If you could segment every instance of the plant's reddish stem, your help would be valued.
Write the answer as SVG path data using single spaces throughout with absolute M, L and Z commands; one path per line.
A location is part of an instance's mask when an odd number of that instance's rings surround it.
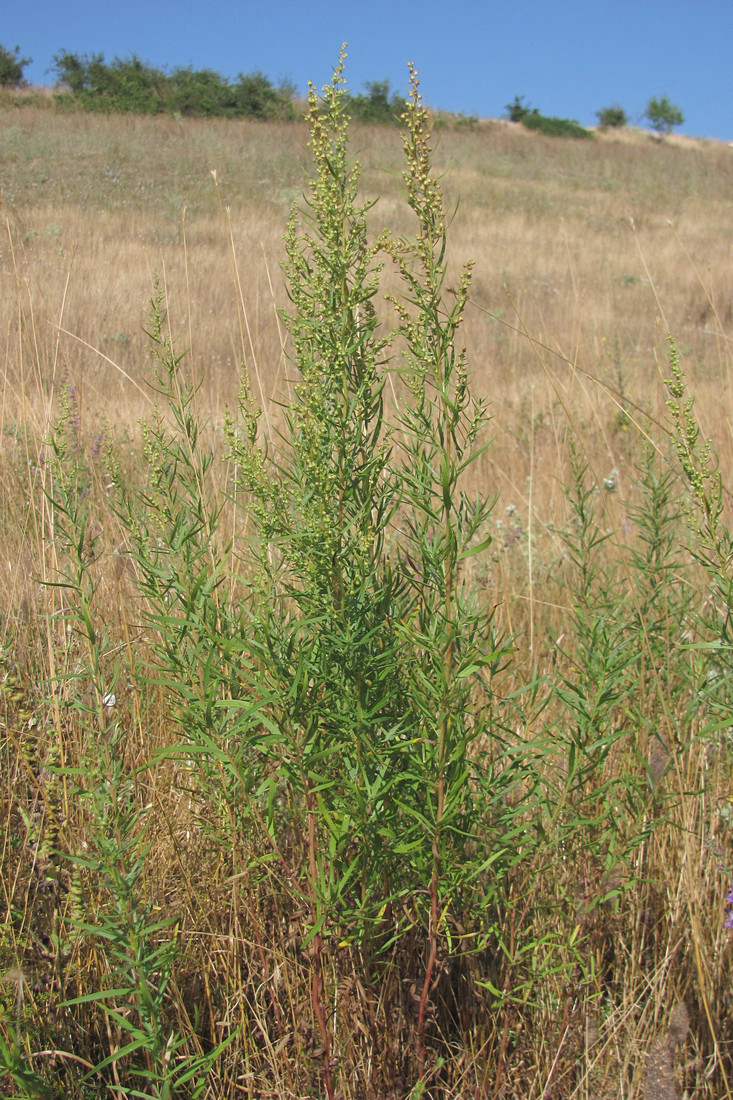
M 313 1010 L 318 1025 L 321 1041 L 325 1090 L 328 1100 L 334 1100 L 334 1094 L 330 1062 L 330 1045 L 328 1029 L 322 1003 L 323 978 L 322 937 L 320 931 L 313 936 L 312 978 L 311 991 Z M 314 925 L 318 918 L 317 891 L 317 869 L 315 819 L 315 798 L 310 780 L 308 780 L 308 851 L 311 882 L 311 898 L 312 918 Z
M 434 855 L 431 885 L 431 912 L 429 934 L 429 955 L 418 1009 L 417 1030 L 417 1058 L 418 1080 L 423 1078 L 425 1063 L 425 1017 L 434 968 L 437 956 L 437 934 L 438 912 L 437 896 L 438 888 L 438 864 L 435 850 L 437 846 L 437 836 L 434 845 Z

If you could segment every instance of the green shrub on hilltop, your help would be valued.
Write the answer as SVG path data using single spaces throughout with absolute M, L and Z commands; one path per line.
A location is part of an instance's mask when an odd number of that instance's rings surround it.
M 622 128 L 628 125 L 628 118 L 623 108 L 615 103 L 596 112 L 600 128 Z
M 293 99 L 295 89 L 285 81 L 277 87 L 259 70 L 249 74 L 239 74 L 235 83 L 211 69 L 176 68 L 169 74 L 143 62 L 135 56 L 106 63 L 101 53 L 87 57 L 61 50 L 53 59 L 59 85 L 67 89 L 70 97 L 86 110 L 131 112 L 146 114 L 168 113 L 194 117 L 239 117 L 288 120 L 295 118 Z M 366 82 L 365 92 L 354 95 L 344 92 L 344 102 L 349 115 L 355 120 L 369 124 L 397 124 L 404 109 L 404 98 L 397 92 L 391 91 L 389 80 Z
M 522 123 L 526 128 L 540 132 L 549 136 L 580 138 L 592 138 L 592 133 L 579 125 L 576 121 L 550 116 L 544 116 L 536 112 L 532 112 L 522 119 Z
M 537 114 L 538 112 L 536 108 L 532 108 L 527 104 L 524 103 L 524 97 L 516 95 L 513 101 L 505 106 L 505 110 L 507 111 L 510 121 L 515 122 L 523 122 L 526 117 L 532 113 Z
M 669 134 L 673 128 L 682 125 L 685 121 L 683 113 L 679 107 L 671 103 L 667 95 L 660 98 L 652 97 L 647 104 L 644 116 L 648 121 L 651 128 L 659 134 Z
M 210 69 L 194 70 L 189 66 L 188 68 L 176 68 L 171 77 L 171 107 L 173 111 L 186 116 L 212 117 L 221 114 L 224 106 L 222 80 L 218 73 Z
M 26 83 L 23 77 L 23 69 L 33 59 L 19 57 L 19 46 L 16 45 L 12 51 L 0 45 L 0 87 L 21 87 Z
M 348 112 L 353 119 L 370 124 L 399 124 L 405 104 L 404 97 L 397 92 L 390 93 L 390 81 L 386 79 L 382 81 L 366 82 L 365 86 L 367 94 L 345 95 L 345 101 Z
M 261 119 L 292 119 L 295 114 L 289 89 L 275 88 L 266 76 L 259 71 L 245 75 L 240 73 L 236 83 L 229 83 L 211 69 L 194 70 L 189 67 L 176 69 L 170 78 L 168 110 L 190 117 L 245 117 Z
M 265 119 L 290 119 L 294 117 L 291 89 L 284 87 L 276 88 L 266 76 L 259 71 L 246 75 L 240 74 L 233 84 L 212 69 L 177 68 L 169 75 L 134 56 L 127 59 L 116 58 L 108 65 L 101 53 L 88 57 L 62 51 L 54 56 L 54 68 L 60 85 L 65 87 L 72 99 L 86 110 L 131 112 L 145 114 L 171 113 L 197 117 L 245 117 Z
M 505 106 L 510 121 L 520 123 L 529 129 L 541 132 L 550 136 L 585 138 L 593 137 L 591 132 L 583 128 L 574 120 L 542 115 L 537 108 L 533 108 L 524 102 L 524 96 L 515 96 L 515 100 Z
M 164 85 L 167 78 L 163 72 L 144 63 L 134 55 L 127 59 L 115 58 L 111 64 L 106 64 L 102 53 L 82 57 L 62 50 L 53 57 L 53 69 L 58 75 L 58 84 L 65 86 L 73 97 L 84 109 L 100 111 L 130 111 L 138 113 L 154 114 L 164 110 Z
M 259 71 L 245 75 L 240 73 L 236 84 L 231 86 L 234 94 L 235 105 L 234 114 L 263 119 L 291 119 L 296 116 L 292 102 L 292 90 L 283 84 L 276 89 L 266 76 Z

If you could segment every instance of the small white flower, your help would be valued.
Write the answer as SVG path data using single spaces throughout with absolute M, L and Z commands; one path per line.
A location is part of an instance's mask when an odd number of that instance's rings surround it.
M 603 479 L 604 488 L 609 492 L 613 492 L 617 489 L 619 470 L 614 467 L 608 476 Z

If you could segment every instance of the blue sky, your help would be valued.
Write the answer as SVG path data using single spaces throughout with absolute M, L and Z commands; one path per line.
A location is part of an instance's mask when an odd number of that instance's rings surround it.
M 349 41 L 347 75 L 351 91 L 361 91 L 365 81 L 387 79 L 399 92 L 407 91 L 406 62 L 411 59 L 418 67 L 424 99 L 431 106 L 486 117 L 502 116 L 506 104 L 519 94 L 546 114 L 574 118 L 586 125 L 595 123 L 595 110 L 615 102 L 621 105 L 634 123 L 639 120 L 650 97 L 666 94 L 686 115 L 682 133 L 733 140 L 733 2 L 729 0 L 410 0 L 340 0 L 72 0 L 3 0 L 0 18 L 0 44 L 34 58 L 25 75 L 33 83 L 52 83 L 52 56 L 61 49 L 80 54 L 103 52 L 107 61 L 133 54 L 156 66 L 210 68 L 232 78 L 259 69 L 275 82 L 288 77 L 303 91 L 310 78 L 319 86 L 329 80 L 342 41 Z

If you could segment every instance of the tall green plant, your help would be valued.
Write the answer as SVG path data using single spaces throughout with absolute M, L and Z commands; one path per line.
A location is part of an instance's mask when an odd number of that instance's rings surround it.
M 246 612 L 241 604 L 241 591 L 224 586 L 231 578 L 231 537 L 221 534 L 224 499 L 215 479 L 214 452 L 202 440 L 208 426 L 196 406 L 197 387 L 188 376 L 167 329 L 161 289 L 156 285 L 147 328 L 155 367 L 150 382 L 161 404 L 151 421 L 142 424 L 146 482 L 129 485 L 113 452 L 107 457 L 115 493 L 113 504 L 125 536 L 124 551 L 134 563 L 153 681 L 165 690 L 178 726 L 178 741 L 162 752 L 164 756 L 182 758 L 196 771 L 217 812 L 208 820 L 217 841 L 234 861 L 242 861 L 243 838 L 238 833 L 244 822 L 248 795 L 260 780 L 265 757 L 252 733 L 260 719 L 252 694 Z
M 629 561 L 634 587 L 630 627 L 638 642 L 638 657 L 634 670 L 633 709 L 641 726 L 647 728 L 649 738 L 648 771 L 651 787 L 656 788 L 673 757 L 673 750 L 679 751 L 688 745 L 693 724 L 691 714 L 679 714 L 680 706 L 696 706 L 696 671 L 688 651 L 679 646 L 684 624 L 691 626 L 694 614 L 693 591 L 685 542 L 682 509 L 677 498 L 679 475 L 673 467 L 662 463 L 656 448 L 649 446 L 637 468 L 637 487 L 640 493 L 639 502 L 627 508 L 638 538 L 629 549 Z
M 566 492 L 571 518 L 563 537 L 572 570 L 569 579 L 571 607 L 568 618 L 568 636 L 572 641 L 567 670 L 556 675 L 553 690 L 564 711 L 561 740 L 566 756 L 560 763 L 561 784 L 552 822 L 553 841 L 564 851 L 574 851 L 589 883 L 625 858 L 630 845 L 641 842 L 638 828 L 644 805 L 644 777 L 628 723 L 628 700 L 635 687 L 640 642 L 638 630 L 630 630 L 627 610 L 628 584 L 612 554 L 611 533 L 599 517 L 600 502 L 596 485 L 588 482 L 588 471 L 571 439 L 570 450 L 571 483 Z M 594 903 L 604 891 L 596 884 Z
M 313 1008 L 321 1036 L 326 1089 L 331 1096 L 331 1039 L 325 1017 L 323 956 L 337 930 L 349 942 L 362 945 L 368 959 L 387 934 L 384 914 L 397 889 L 400 782 L 410 744 L 405 679 L 394 623 L 400 583 L 386 555 L 387 530 L 398 499 L 398 481 L 389 466 L 390 452 L 384 417 L 384 376 L 379 371 L 388 340 L 379 336 L 373 299 L 378 287 L 380 241 L 369 244 L 366 217 L 370 205 L 357 200 L 358 165 L 348 162 L 343 57 L 321 102 L 311 88 L 309 114 L 315 171 L 305 212 L 292 214 L 286 237 L 286 271 L 293 310 L 284 317 L 292 338 L 292 358 L 300 377 L 286 419 L 286 439 L 277 457 L 260 451 L 246 381 L 241 407 L 248 430 L 241 436 L 230 429 L 231 448 L 240 468 L 240 486 L 256 519 L 260 596 L 252 616 L 253 650 L 259 662 L 269 722 L 274 732 L 267 744 L 274 761 L 269 783 L 267 820 L 275 845 L 281 843 L 283 807 L 303 850 L 290 856 L 290 875 L 308 905 L 313 953 Z
M 494 499 L 469 496 L 464 487 L 467 475 L 476 467 L 487 445 L 487 405 L 471 394 L 465 350 L 458 339 L 470 288 L 471 264 L 465 265 L 457 287 L 446 286 L 448 221 L 439 184 L 432 171 L 429 120 L 422 104 L 415 71 L 410 68 L 410 96 L 405 112 L 406 198 L 418 221 L 413 238 L 389 241 L 386 247 L 401 275 L 402 295 L 392 300 L 399 316 L 402 363 L 399 371 L 408 395 L 400 407 L 395 438 L 400 448 L 401 518 L 404 530 L 397 556 L 405 587 L 397 632 L 408 658 L 410 704 L 415 730 L 414 750 L 405 779 L 411 795 L 403 843 L 409 845 L 410 870 L 420 887 L 413 896 L 415 919 L 425 929 L 427 950 L 419 997 L 417 1025 L 417 1060 L 420 1079 L 425 1069 L 426 1016 L 440 944 L 451 945 L 453 909 L 478 938 L 465 946 L 477 947 L 488 930 L 489 907 L 499 899 L 503 872 L 511 861 L 506 846 L 512 820 L 503 797 L 519 776 L 515 767 L 482 772 L 477 755 L 480 744 L 492 762 L 492 731 L 487 710 L 490 673 L 507 652 L 494 636 L 491 613 L 462 571 L 467 559 L 486 550 L 491 542 L 487 527 Z
M 64 934 L 82 938 L 88 946 L 97 945 L 105 972 L 94 976 L 97 989 L 63 1002 L 64 1009 L 93 1003 L 103 1010 L 109 1034 L 121 1039 L 107 1057 L 101 1058 L 87 1076 L 99 1082 L 112 1075 L 111 1087 L 119 1094 L 167 1100 L 178 1094 L 199 1095 L 212 1057 L 191 1052 L 189 1036 L 180 1036 L 167 1020 L 168 983 L 177 952 L 174 918 L 157 919 L 144 892 L 144 873 L 149 844 L 146 835 L 146 812 L 140 803 L 125 757 L 126 730 L 111 717 L 118 671 L 99 602 L 97 560 L 102 551 L 100 527 L 90 503 L 91 484 L 75 409 L 67 392 L 61 397 L 61 412 L 52 435 L 48 496 L 51 509 L 51 533 L 59 563 L 57 585 L 65 595 L 64 618 L 70 634 L 79 646 L 73 670 L 60 672 L 59 682 L 84 736 L 83 760 L 61 768 L 68 783 L 74 787 L 75 800 L 85 826 L 85 850 L 65 847 L 59 854 L 74 866 L 76 874 L 85 876 L 86 896 L 97 899 L 94 917 L 82 918 L 78 911 L 69 916 Z
M 672 426 L 671 434 L 681 469 L 690 491 L 686 504 L 689 524 L 694 534 L 691 551 L 693 557 L 701 567 L 708 583 L 708 591 L 696 618 L 696 624 L 701 640 L 692 642 L 689 648 L 702 656 L 702 680 L 696 701 L 702 704 L 703 719 L 699 733 L 730 758 L 729 741 L 733 663 L 733 539 L 724 518 L 724 490 L 722 476 L 713 451 L 711 440 L 703 438 L 694 410 L 694 397 L 688 396 L 687 383 L 675 341 L 668 335 L 671 375 L 666 381 L 668 393 L 667 404 Z M 732 1095 L 724 1057 L 720 1058 L 720 1035 L 717 1006 L 708 998 L 699 945 L 701 936 L 699 915 L 696 911 L 696 899 L 690 898 L 688 902 L 692 926 L 700 994 L 726 1097 Z
M 722 713 L 722 724 L 726 726 L 733 661 L 733 539 L 724 518 L 724 493 L 723 480 L 709 439 L 702 439 L 694 408 L 694 397 L 688 396 L 687 383 L 675 342 L 669 336 L 671 377 L 666 381 L 673 438 L 679 464 L 689 492 L 685 505 L 689 525 L 693 532 L 692 555 L 702 568 L 708 584 L 708 595 L 697 618 L 702 640 L 696 647 L 704 656 L 704 685 L 702 694 L 718 716 Z
M 432 168 L 430 129 L 414 70 L 405 111 L 405 192 L 416 222 L 413 236 L 373 235 L 368 223 L 371 204 L 358 198 L 359 166 L 350 159 L 343 57 L 321 99 L 310 89 L 309 119 L 315 171 L 303 210 L 292 212 L 286 235 L 286 270 L 291 307 L 285 314 L 296 380 L 280 438 L 265 437 L 244 370 L 238 420 L 226 424 L 242 524 L 236 536 L 221 537 L 222 505 L 192 386 L 164 326 L 162 299 L 155 299 L 150 328 L 162 409 L 144 429 L 147 485 L 129 486 L 112 461 L 118 512 L 133 561 L 156 678 L 166 688 L 181 735 L 175 753 L 200 766 L 199 797 L 219 803 L 222 826 L 218 836 L 243 874 L 284 891 L 300 913 L 300 951 L 310 974 L 311 1005 L 326 1095 L 335 1097 L 339 1037 L 327 1005 L 338 997 L 337 946 L 358 952 L 374 1020 L 388 965 L 406 967 L 416 988 L 413 1069 L 417 1096 L 431 1079 L 427 1055 L 443 971 L 471 953 L 488 988 L 500 967 L 486 960 L 486 947 L 499 944 L 509 962 L 532 951 L 506 903 L 528 863 L 535 867 L 546 839 L 533 817 L 544 812 L 532 766 L 549 751 L 498 723 L 492 677 L 508 658 L 508 644 L 496 635 L 490 609 L 471 579 L 469 560 L 488 551 L 492 496 L 469 493 L 488 443 L 488 410 L 473 394 L 460 330 L 470 290 L 470 263 L 452 287 L 447 282 L 449 228 L 441 188 Z M 384 255 L 397 269 L 396 329 L 383 333 L 375 305 Z M 605 752 L 602 737 L 567 782 L 587 779 Z M 402 398 L 390 417 L 385 406 L 389 371 Z M 504 973 L 496 980 L 506 993 L 514 978 Z
M 465 355 L 457 340 L 470 284 L 470 265 L 465 269 L 451 305 L 446 307 L 447 222 L 440 188 L 431 170 L 430 133 L 414 71 L 405 117 L 406 195 L 418 221 L 414 239 L 368 238 L 365 205 L 357 203 L 358 166 L 348 163 L 342 61 L 321 105 L 311 92 L 311 141 L 316 167 L 306 212 L 292 216 L 286 240 L 294 362 L 301 379 L 286 415 L 286 439 L 276 459 L 260 446 L 246 380 L 241 404 L 246 431 L 229 430 L 246 506 L 256 520 L 261 595 L 253 625 L 254 642 L 269 700 L 270 751 L 278 757 L 270 798 L 270 829 L 277 838 L 276 805 L 286 812 L 304 848 L 301 867 L 294 855 L 291 871 L 310 907 L 314 974 L 313 1005 L 323 1041 L 326 1090 L 331 1091 L 330 1038 L 325 1020 L 323 958 L 335 932 L 360 946 L 372 974 L 385 948 L 403 937 L 425 941 L 415 1026 L 417 1080 L 424 1080 L 429 1007 L 440 949 L 457 954 L 483 946 L 508 865 L 512 816 L 502 796 L 519 779 L 519 767 L 479 762 L 479 747 L 492 734 L 488 717 L 488 678 L 505 651 L 493 636 L 491 616 L 463 571 L 466 559 L 487 549 L 491 502 L 469 497 L 463 482 L 485 449 L 486 408 L 471 396 Z M 407 396 L 389 427 L 384 410 L 386 338 L 379 335 L 374 307 L 380 249 L 396 263 L 404 290 L 393 299 L 399 322 L 392 353 Z

